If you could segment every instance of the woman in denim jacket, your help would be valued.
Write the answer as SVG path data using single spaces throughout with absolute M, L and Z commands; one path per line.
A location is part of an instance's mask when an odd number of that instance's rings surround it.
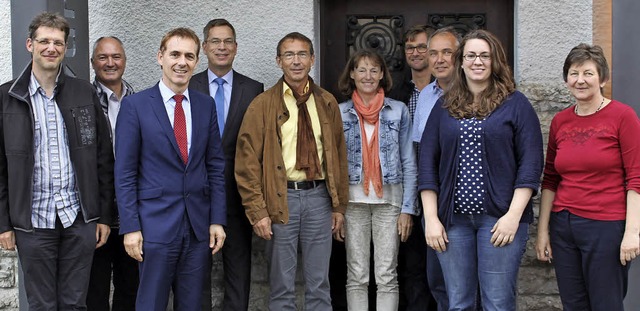
M 525 251 L 529 223 L 533 220 L 532 197 L 538 191 L 543 160 L 541 128 L 535 111 L 525 96 L 516 90 L 503 48 L 495 36 L 483 29 L 467 34 L 454 56 L 454 76 L 449 88 L 435 105 L 428 119 L 420 145 L 419 184 L 424 211 L 426 244 L 437 251 L 446 285 L 450 310 L 476 310 L 476 295 L 479 282 L 483 311 L 516 310 L 517 277 L 521 259 Z
M 377 290 L 377 311 L 397 310 L 399 297 L 396 267 L 400 240 L 405 241 L 409 235 L 411 228 L 410 214 L 416 215 L 416 200 L 417 172 L 415 151 L 410 138 L 411 122 L 408 109 L 404 103 L 383 96 L 391 87 L 391 78 L 387 67 L 382 57 L 373 51 L 362 50 L 355 53 L 348 62 L 339 81 L 339 89 L 352 99 L 340 104 L 346 143 L 349 174 L 349 203 L 345 216 L 347 264 L 347 300 L 349 310 L 368 310 L 370 246 L 373 239 L 375 271 Z

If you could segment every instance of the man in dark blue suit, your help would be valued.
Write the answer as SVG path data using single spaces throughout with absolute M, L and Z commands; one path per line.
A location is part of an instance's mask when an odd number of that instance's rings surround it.
M 200 310 L 202 285 L 208 269 L 209 255 L 221 249 L 225 238 L 226 213 L 224 183 L 224 160 L 214 100 L 209 96 L 187 88 L 198 59 L 200 41 L 196 34 L 188 28 L 178 28 L 170 31 L 163 37 L 157 57 L 162 69 L 162 80 L 153 87 L 123 99 L 116 127 L 116 157 L 115 170 L 117 202 L 120 215 L 120 233 L 125 235 L 124 244 L 128 254 L 140 262 L 140 283 L 136 303 L 136 310 L 166 311 L 170 288 L 174 294 L 174 310 Z
M 234 167 L 237 137 L 244 115 L 251 101 L 264 90 L 264 85 L 235 71 L 232 67 L 237 51 L 236 33 L 234 27 L 226 19 L 213 19 L 207 23 L 203 30 L 204 37 L 202 47 L 208 61 L 208 68 L 194 76 L 190 82 L 190 88 L 210 95 L 215 98 L 216 109 L 222 134 L 222 146 L 225 158 L 225 179 L 227 210 L 227 225 L 225 229 L 227 236 L 222 252 L 224 272 L 224 292 L 223 311 L 248 311 L 251 277 L 251 259 L 252 227 L 244 211 L 234 175 Z M 204 287 L 202 310 L 212 310 L 210 277 L 206 279 Z

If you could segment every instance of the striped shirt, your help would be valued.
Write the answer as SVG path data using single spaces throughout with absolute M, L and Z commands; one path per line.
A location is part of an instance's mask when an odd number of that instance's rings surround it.
M 57 106 L 55 98 L 57 91 L 57 86 L 52 97 L 48 97 L 32 73 L 29 86 L 29 91 L 34 118 L 34 162 L 32 199 L 32 214 L 31 219 L 33 227 L 43 229 L 55 229 L 56 217 L 59 218 L 64 228 L 70 227 L 76 219 L 80 209 L 78 190 L 70 157 L 66 127 L 60 111 Z

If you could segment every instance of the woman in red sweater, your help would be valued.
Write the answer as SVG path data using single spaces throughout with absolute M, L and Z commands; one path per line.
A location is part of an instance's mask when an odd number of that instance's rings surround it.
M 553 262 L 564 310 L 604 310 L 608 311 L 623 310 L 623 300 L 626 293 L 629 262 L 640 255 L 640 164 L 640 121 L 632 108 L 617 101 L 605 98 L 601 91 L 609 78 L 608 64 L 600 47 L 581 44 L 572 49 L 564 62 L 563 77 L 570 92 L 576 100 L 576 105 L 559 112 L 551 123 L 543 182 L 536 248 L 538 260 Z

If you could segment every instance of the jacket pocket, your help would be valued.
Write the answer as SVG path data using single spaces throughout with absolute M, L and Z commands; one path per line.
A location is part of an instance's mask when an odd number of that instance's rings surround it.
M 150 189 L 143 189 L 139 190 L 137 194 L 139 200 L 152 199 L 161 197 L 163 192 L 162 188 L 152 188 Z
M 27 155 L 32 154 L 35 146 L 35 141 L 34 136 L 30 135 L 29 132 L 35 130 L 31 128 L 32 121 L 32 117 L 25 113 L 2 113 L 2 125 L 5 153 L 8 155 Z M 33 135 L 38 135 L 39 127 Z
M 380 140 L 379 144 L 380 148 L 380 158 L 384 184 L 396 184 L 402 182 L 402 160 L 400 157 L 399 137 L 400 133 L 400 120 L 384 120 L 380 119 Z
M 73 120 L 73 124 L 75 128 L 74 132 L 67 131 L 69 136 L 74 135 L 78 147 L 82 147 L 96 144 L 97 139 L 96 118 L 95 109 L 93 105 L 89 105 L 87 106 L 71 108 L 71 113 Z
M 359 125 L 357 121 L 343 121 L 343 126 L 345 138 L 347 154 L 349 184 L 358 184 L 361 178 L 362 164 L 361 135 Z

